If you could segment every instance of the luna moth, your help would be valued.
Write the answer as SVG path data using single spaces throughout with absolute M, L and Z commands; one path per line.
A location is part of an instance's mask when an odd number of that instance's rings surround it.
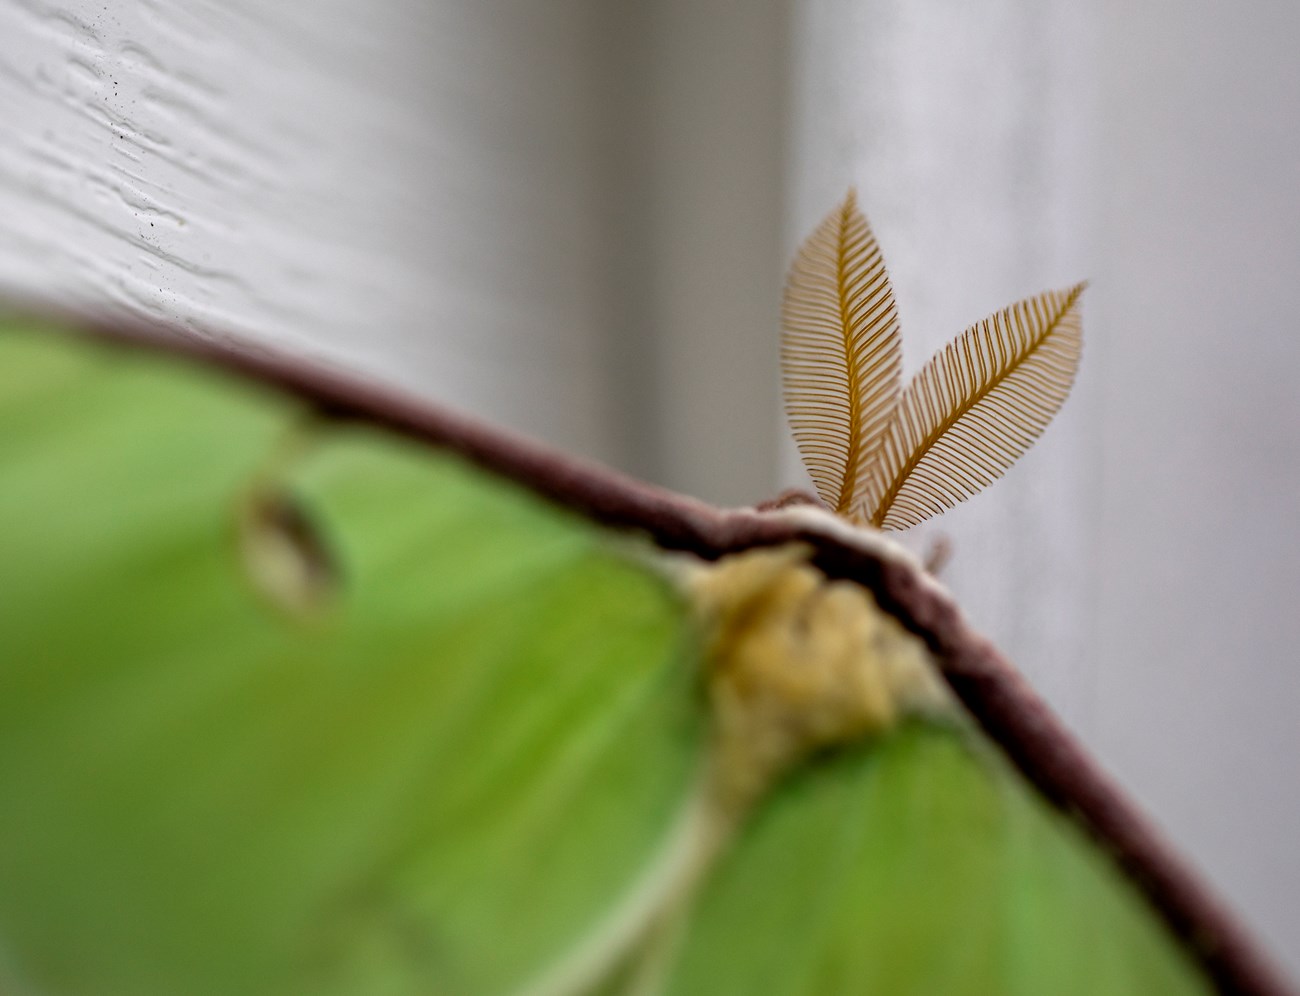
M 879 533 L 813 507 L 724 511 L 632 480 L 322 366 L 136 329 L 10 316 L 0 336 L 0 992 L 25 995 L 126 993 L 959 994 L 1286 992 L 1266 958 L 913 558 Z M 849 480 L 850 519 L 883 474 L 899 388 L 889 386 Z

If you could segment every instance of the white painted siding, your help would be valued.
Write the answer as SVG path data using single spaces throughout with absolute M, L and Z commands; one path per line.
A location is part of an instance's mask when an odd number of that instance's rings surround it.
M 598 95 L 591 17 L 583 2 L 432 4 L 414 0 L 309 3 L 14 0 L 0 5 L 0 100 L 7 135 L 0 147 L 0 281 L 18 291 L 109 302 L 183 323 L 200 322 L 341 360 L 607 459 L 617 458 L 615 404 L 603 376 L 608 304 L 596 275 L 607 251 L 599 216 Z

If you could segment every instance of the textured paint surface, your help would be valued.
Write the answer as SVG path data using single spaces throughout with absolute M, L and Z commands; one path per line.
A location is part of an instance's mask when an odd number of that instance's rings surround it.
M 605 256 L 595 213 L 601 193 L 592 38 L 577 2 L 539 9 L 519 4 L 433 5 L 404 0 L 376 5 L 185 2 L 113 4 L 20 0 L 0 6 L 0 98 L 8 138 L 0 147 L 0 290 L 108 303 L 185 324 L 196 322 L 270 338 L 291 348 L 338 359 L 602 457 L 616 458 L 613 399 L 601 375 L 607 310 L 595 275 Z
M 115 305 L 185 324 L 202 323 L 337 360 L 677 488 L 730 504 L 762 500 L 775 489 L 776 337 L 781 264 L 779 242 L 782 13 L 774 7 L 737 12 L 666 1 L 615 12 L 595 0 L 453 4 L 392 0 L 376 4 L 304 3 L 20 0 L 0 6 L 0 100 L 8 136 L 0 151 L 0 292 Z
M 1202 1 L 1172 14 L 1153 5 L 1117 5 L 1107 27 L 1096 175 L 1106 194 L 1098 226 L 1096 320 L 1102 417 L 1096 426 L 1103 492 L 1099 511 L 1097 658 L 1105 663 L 1097 692 L 1097 747 L 1195 859 L 1204 864 L 1300 979 L 1300 722 L 1300 612 L 1300 389 L 1300 280 L 1300 128 L 1300 64 L 1293 44 L 1300 33 L 1300 5 L 1279 1 L 1230 8 Z

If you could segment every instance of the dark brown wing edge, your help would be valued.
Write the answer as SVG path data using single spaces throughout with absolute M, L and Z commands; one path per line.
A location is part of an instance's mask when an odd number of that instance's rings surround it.
M 870 589 L 882 606 L 928 643 L 941 663 L 947 681 L 976 720 L 1036 788 L 1057 807 L 1074 817 L 1131 877 L 1223 993 L 1279 996 L 1296 992 L 1271 959 L 1086 750 L 1002 654 L 967 624 L 958 606 L 915 565 L 883 555 L 869 543 L 856 543 L 844 529 L 819 526 L 813 517 L 746 509 L 726 510 L 642 482 L 589 461 L 579 459 L 322 362 L 301 359 L 192 326 L 183 329 L 135 318 L 94 319 L 78 311 L 53 316 L 98 338 L 161 349 L 293 393 L 324 417 L 364 422 L 453 451 L 548 498 L 607 525 L 646 532 L 662 547 L 711 559 L 758 546 L 800 541 L 813 547 L 815 563 L 830 577 L 854 580 Z M 51 319 L 50 308 L 28 309 L 41 323 Z

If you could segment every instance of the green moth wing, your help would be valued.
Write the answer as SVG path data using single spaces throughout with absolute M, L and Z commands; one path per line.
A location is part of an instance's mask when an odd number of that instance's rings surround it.
M 610 551 L 593 528 L 459 462 L 363 428 L 319 433 L 283 469 L 273 465 L 283 440 L 301 435 L 302 412 L 289 400 L 155 358 L 9 330 L 0 340 L 0 642 L 0 991 L 21 993 L 492 992 L 512 990 L 585 930 L 627 885 L 675 812 L 698 749 L 699 711 L 690 690 L 680 600 L 662 579 Z M 295 619 L 257 595 L 239 552 L 237 515 L 250 482 L 266 476 L 268 461 L 334 551 L 341 580 L 337 602 L 317 618 Z
M 721 864 L 699 901 L 667 992 L 678 994 L 761 992 L 775 996 L 840 993 L 949 994 L 953 996 L 1121 993 L 1195 994 L 1214 991 L 1203 973 L 1186 957 L 1140 896 L 1096 847 L 1062 815 L 1048 808 L 997 755 L 965 729 L 913 722 L 873 744 L 849 750 L 795 776 L 777 791 Z
M 135 993 L 478 994 L 731 994 L 1202 993 L 1214 988 L 1202 964 L 1092 836 L 1043 799 L 952 699 L 943 715 L 890 719 L 859 738 L 804 756 L 748 807 L 678 891 L 646 890 L 648 869 L 666 871 L 717 744 L 717 708 L 705 677 L 719 666 L 678 561 L 439 448 L 420 445 L 372 423 L 325 421 L 299 396 L 147 350 L 125 349 L 19 322 L 0 326 L 0 992 L 32 996 Z M 595 945 L 594 971 L 565 969 Z

